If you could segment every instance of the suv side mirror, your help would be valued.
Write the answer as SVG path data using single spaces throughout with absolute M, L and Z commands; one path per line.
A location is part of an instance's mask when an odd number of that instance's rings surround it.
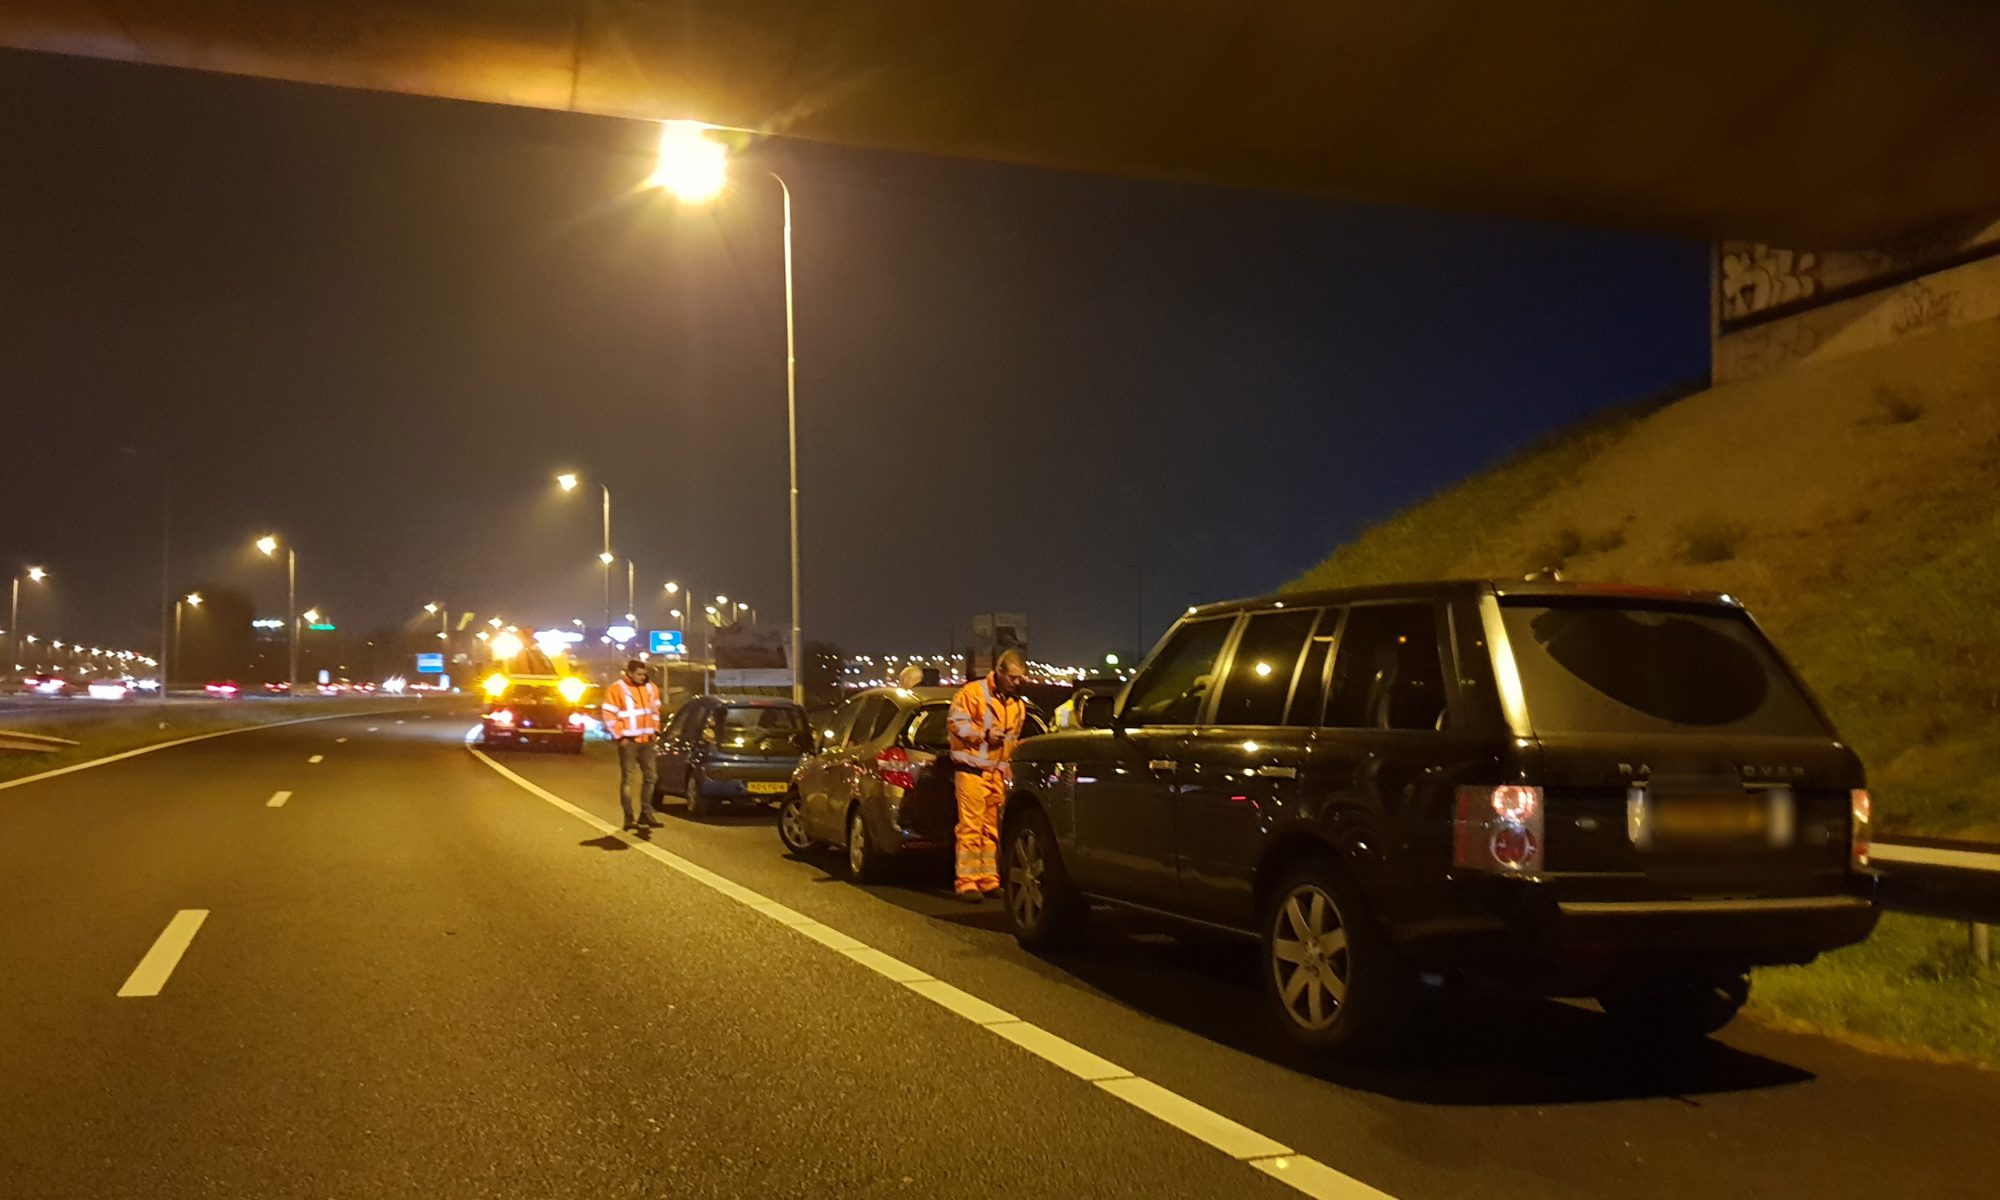
M 1116 704 L 1117 698 L 1115 694 L 1100 694 L 1085 692 L 1078 702 L 1076 710 L 1079 726 L 1083 728 L 1107 729 L 1116 727 L 1117 721 Z

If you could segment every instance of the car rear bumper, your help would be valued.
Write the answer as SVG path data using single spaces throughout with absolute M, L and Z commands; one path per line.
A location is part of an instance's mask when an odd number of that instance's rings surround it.
M 485 725 L 483 737 L 488 742 L 521 742 L 550 740 L 571 741 L 582 741 L 585 736 L 585 730 L 578 728 L 547 727 L 513 728 Z
M 734 764 L 705 764 L 700 769 L 700 794 L 707 798 L 727 800 L 751 800 L 768 803 L 780 802 L 790 789 L 795 764 L 788 762 L 769 766 Z
M 1871 899 L 1852 895 L 1626 902 L 1616 901 L 1558 901 L 1550 934 L 1557 945 L 1567 950 L 1642 948 L 1646 951 L 1730 949 L 1777 955 L 1782 962 L 1794 953 L 1812 954 L 1858 942 L 1867 936 L 1877 922 L 1877 907 Z
M 1413 959 L 1434 970 L 1469 968 L 1586 979 L 1707 964 L 1741 967 L 1806 963 L 1821 953 L 1860 942 L 1872 931 L 1880 914 L 1870 879 L 1856 877 L 1848 890 L 1808 895 L 1707 898 L 1560 895 L 1553 885 L 1499 880 L 1473 890 L 1479 902 L 1402 932 Z

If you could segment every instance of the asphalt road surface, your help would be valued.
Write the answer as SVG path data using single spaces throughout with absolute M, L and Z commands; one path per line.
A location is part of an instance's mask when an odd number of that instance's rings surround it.
M 1742 1022 L 1692 1055 L 1646 1064 L 1620 1052 L 1593 1011 L 1474 989 L 1437 999 L 1435 1034 L 1399 1068 L 1317 1068 L 1294 1059 L 1258 1022 L 1252 960 L 1231 946 L 1181 940 L 1135 919 L 1096 921 L 1087 947 L 1045 960 L 1019 951 L 996 907 L 952 903 L 936 866 L 866 889 L 839 880 L 836 862 L 785 858 L 766 814 L 690 821 L 676 803 L 649 845 L 619 834 L 608 753 L 476 755 L 462 743 L 470 720 L 403 712 L 242 732 L 0 791 L 0 1197 L 29 1197 L 1223 1196 L 1444 1197 L 1984 1197 L 1999 1195 L 1991 1160 L 2000 1074 L 1887 1058 Z

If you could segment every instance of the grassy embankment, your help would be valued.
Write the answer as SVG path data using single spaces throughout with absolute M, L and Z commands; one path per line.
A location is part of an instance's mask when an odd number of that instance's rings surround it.
M 1650 583 L 1723 591 L 1741 596 L 1800 670 L 1869 767 L 1880 834 L 1914 833 L 2000 840 L 2000 324 L 1985 322 L 1762 379 L 1703 391 L 1668 405 L 1625 408 L 1555 436 L 1372 527 L 1296 581 L 1298 588 L 1438 577 L 1515 577 L 1541 566 L 1560 566 L 1572 580 Z M 1963 948 L 1963 931 L 1943 923 L 1892 917 L 1870 943 L 1801 969 L 1762 972 L 1757 1007 L 1767 1015 L 2000 1064 L 2000 970 L 1976 968 Z
M 162 706 L 144 701 L 92 709 L 85 717 L 65 712 L 59 721 L 47 715 L 16 711 L 0 712 L 0 728 L 40 733 L 74 740 L 78 745 L 48 753 L 0 752 L 0 781 L 19 778 L 163 742 L 230 729 L 254 727 L 303 718 L 413 709 L 426 701 L 388 697 L 270 700 L 213 704 L 175 703 L 165 709 L 166 728 L 161 728 Z

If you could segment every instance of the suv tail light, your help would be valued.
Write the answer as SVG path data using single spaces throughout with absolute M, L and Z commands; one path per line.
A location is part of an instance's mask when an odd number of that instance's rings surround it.
M 1869 862 L 1872 827 L 1872 801 L 1867 789 L 1853 789 L 1850 794 L 1851 803 L 1850 852 L 1851 865 L 1864 868 Z
M 1463 787 L 1456 789 L 1453 837 L 1453 862 L 1454 868 L 1504 874 L 1534 874 L 1543 868 L 1545 806 L 1542 788 L 1510 784 L 1491 787 Z
M 498 725 L 505 726 L 512 726 L 514 722 L 514 714 L 508 709 L 497 709 L 487 714 L 486 719 Z
M 914 770 L 907 751 L 899 746 L 890 746 L 879 754 L 876 760 L 876 770 L 885 785 L 907 791 L 915 787 Z

